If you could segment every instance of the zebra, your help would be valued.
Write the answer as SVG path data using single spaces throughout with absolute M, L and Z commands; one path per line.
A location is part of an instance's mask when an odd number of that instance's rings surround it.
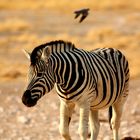
M 86 51 L 82 49 L 78 49 L 74 44 L 68 41 L 58 40 L 54 41 L 51 41 L 44 44 L 40 45 L 33 49 L 32 53 L 26 53 L 26 54 L 30 60 L 30 63 L 28 75 L 28 83 L 27 88 L 24 92 L 22 97 L 22 101 L 27 107 L 31 107 L 36 105 L 39 99 L 44 95 L 52 90 L 55 85 L 58 96 L 60 100 L 60 121 L 59 130 L 62 137 L 66 140 L 71 140 L 69 132 L 69 126 L 75 105 L 79 107 L 79 126 L 78 130 L 81 140 L 86 140 L 88 136 L 88 121 L 90 126 L 91 140 L 96 140 L 99 132 L 100 125 L 98 115 L 99 110 L 105 108 L 109 108 L 109 120 L 111 128 L 113 132 L 113 136 L 114 140 L 119 140 L 119 135 L 118 133 L 120 125 L 120 121 L 123 109 L 123 106 L 128 96 L 129 88 L 129 69 L 128 62 L 125 56 L 118 50 L 114 48 L 102 48 L 96 49 L 92 51 Z

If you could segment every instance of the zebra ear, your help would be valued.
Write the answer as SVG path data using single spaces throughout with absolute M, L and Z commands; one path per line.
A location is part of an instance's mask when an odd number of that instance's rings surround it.
M 45 47 L 43 50 L 42 54 L 42 58 L 46 60 L 48 60 L 49 57 L 51 53 L 51 51 L 49 47 Z
M 24 50 L 22 50 L 26 57 L 30 60 L 31 53 L 30 53 L 27 51 L 23 49 Z

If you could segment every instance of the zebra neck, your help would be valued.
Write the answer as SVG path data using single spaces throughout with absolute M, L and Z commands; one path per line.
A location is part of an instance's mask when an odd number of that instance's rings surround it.
M 86 75 L 85 71 L 83 67 L 84 64 L 83 63 L 78 57 L 79 56 L 74 55 L 74 53 L 66 52 L 60 53 L 54 53 L 51 57 L 53 61 L 53 65 L 52 63 L 53 68 L 52 68 L 54 72 L 55 81 L 58 86 L 59 90 L 61 90 L 61 92 L 72 92 L 75 88 L 80 88 L 82 85 L 84 81 Z

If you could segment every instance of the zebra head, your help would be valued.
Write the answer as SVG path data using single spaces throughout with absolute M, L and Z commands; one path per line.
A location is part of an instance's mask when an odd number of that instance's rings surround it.
M 29 67 L 28 78 L 28 84 L 27 88 L 24 93 L 22 97 L 22 100 L 23 104 L 27 106 L 27 107 L 31 107 L 37 104 L 37 102 L 45 93 L 50 91 L 53 87 L 55 82 L 54 83 L 54 78 L 53 71 L 51 66 L 51 62 L 49 58 L 50 54 L 49 47 L 47 48 L 45 48 L 45 44 L 37 47 L 33 50 L 31 54 L 26 54 L 30 60 L 31 63 Z

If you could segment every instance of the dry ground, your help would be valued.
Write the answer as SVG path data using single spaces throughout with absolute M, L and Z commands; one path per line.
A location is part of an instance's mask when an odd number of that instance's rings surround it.
M 10 5 L 8 0 L 2 0 L 0 4 L 0 121 L 0 140 L 59 140 L 60 136 L 58 131 L 59 117 L 59 101 L 54 90 L 43 98 L 36 107 L 28 109 L 21 103 L 21 99 L 26 83 L 26 76 L 29 63 L 22 52 L 23 48 L 30 51 L 36 46 L 51 40 L 62 39 L 74 42 L 77 47 L 89 50 L 99 47 L 114 47 L 120 49 L 127 57 L 130 63 L 131 76 L 130 89 L 130 95 L 125 105 L 120 132 L 121 138 L 127 137 L 140 138 L 140 83 L 140 71 L 139 67 L 140 63 L 140 13 L 138 4 L 136 0 L 132 2 L 131 0 L 126 4 L 125 0 L 120 1 L 116 4 L 111 4 L 109 0 L 101 0 L 105 2 L 98 5 L 96 0 L 93 6 L 87 3 L 80 3 L 80 6 L 77 3 L 74 5 L 70 3 L 69 11 L 65 8 L 65 4 L 69 4 L 61 0 L 56 10 L 55 1 L 48 1 L 49 5 L 36 3 L 37 1 L 31 6 L 32 0 L 23 4 L 15 3 L 16 0 L 12 0 Z M 108 124 L 107 115 L 107 109 L 100 112 L 101 128 L 98 140 L 109 140 L 112 135 Z M 91 8 L 90 14 L 84 22 L 80 24 L 74 18 L 73 12 L 77 7 L 83 7 L 85 5 Z M 76 109 L 71 123 L 70 130 L 73 139 L 78 139 L 78 135 L 77 131 L 78 127 L 78 109 Z
M 57 140 L 61 139 L 58 129 L 59 123 L 59 101 L 57 96 L 55 90 L 50 93 L 42 98 L 36 107 L 30 109 L 25 107 L 21 102 L 21 97 L 26 83 L 20 80 L 16 81 L 10 82 L 7 85 L 5 82 L 0 84 L 0 121 L 1 119 L 0 126 L 0 140 L 53 140 Z M 139 85 L 140 83 L 140 79 L 138 80 L 132 80 L 130 86 L 130 95 L 125 105 L 121 126 L 120 133 L 121 138 L 125 138 L 128 137 L 136 139 L 140 138 L 140 133 L 139 129 L 140 123 L 140 112 L 139 108 L 140 104 L 140 89 Z M 100 110 L 100 117 L 101 125 L 98 140 L 110 140 L 112 137 L 112 133 L 109 126 L 107 114 L 108 114 L 107 110 Z M 78 109 L 77 107 L 73 115 L 72 121 L 70 127 L 70 131 L 73 140 L 78 139 L 78 120 L 79 116 Z M 132 140 L 130 139 L 124 139 L 127 140 Z

